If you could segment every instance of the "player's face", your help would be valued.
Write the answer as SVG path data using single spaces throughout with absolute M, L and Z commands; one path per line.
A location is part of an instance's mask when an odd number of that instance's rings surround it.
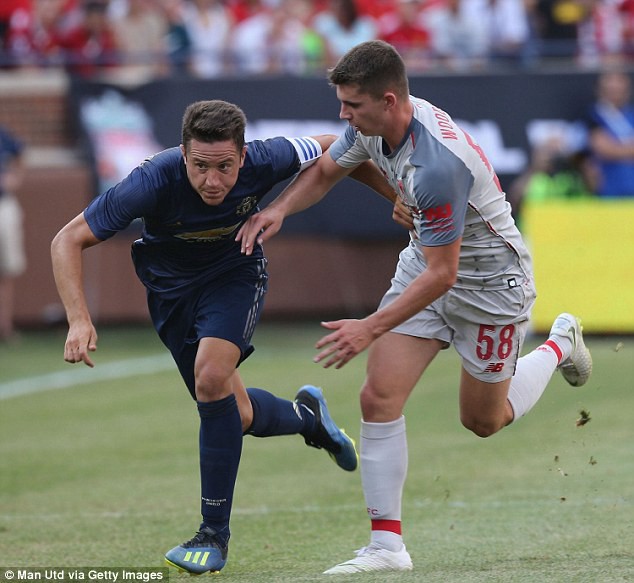
M 369 94 L 359 92 L 358 85 L 337 85 L 336 92 L 341 105 L 340 113 L 339 117 L 347 122 L 358 131 L 367 136 L 375 136 L 382 135 L 384 126 L 386 122 L 386 115 L 385 100 L 375 98 Z
M 222 203 L 237 181 L 239 170 L 243 165 L 246 152 L 246 145 L 241 151 L 237 149 L 236 144 L 232 141 L 222 141 L 210 143 L 202 142 L 192 139 L 187 150 L 181 144 L 181 149 L 185 162 L 188 179 L 193 187 L 207 205 L 216 206 Z

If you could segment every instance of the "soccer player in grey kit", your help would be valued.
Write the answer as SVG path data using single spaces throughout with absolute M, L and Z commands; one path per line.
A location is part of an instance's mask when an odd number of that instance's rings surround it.
M 547 342 L 520 358 L 535 294 L 530 255 L 511 216 L 510 206 L 488 159 L 478 144 L 443 111 L 424 100 L 410 95 L 405 65 L 394 47 L 382 41 L 367 41 L 348 51 L 328 74 L 341 105 L 340 116 L 350 125 L 322 158 L 295 181 L 263 211 L 253 216 L 238 233 L 244 254 L 279 230 L 285 217 L 317 203 L 335 183 L 369 158 L 376 163 L 413 216 L 410 243 L 401 253 L 393 280 L 377 311 L 362 319 L 324 322 L 330 332 L 318 342 L 316 361 L 338 368 L 369 347 L 366 376 L 360 395 L 362 417 L 360 452 L 362 484 L 371 525 L 371 541 L 355 557 L 324 572 L 333 574 L 413 569 L 413 564 L 404 544 L 401 529 L 401 500 L 408 462 L 404 407 L 412 390 L 438 352 L 453 343 L 462 360 L 459 401 L 461 423 L 480 437 L 488 437 L 523 416 L 535 405 L 557 369 L 572 386 L 582 386 L 591 375 L 592 361 L 577 318 L 564 312 L 555 319 Z

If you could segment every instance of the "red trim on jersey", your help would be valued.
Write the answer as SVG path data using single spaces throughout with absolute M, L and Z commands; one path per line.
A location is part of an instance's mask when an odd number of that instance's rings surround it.
M 558 360 L 558 364 L 562 362 L 563 354 L 560 348 L 555 342 L 551 340 L 547 340 L 544 344 L 544 345 L 549 347 L 554 351 L 556 355 Z
M 401 520 L 371 520 L 371 531 L 379 530 L 392 532 L 398 535 L 401 535 Z
M 507 246 L 519 259 L 520 255 L 513 245 L 504 237 L 497 232 L 489 221 L 485 219 L 479 209 L 470 202 L 467 202 L 468 206 L 479 216 L 486 225 L 490 232 L 497 237 L 501 239 L 506 246 Z

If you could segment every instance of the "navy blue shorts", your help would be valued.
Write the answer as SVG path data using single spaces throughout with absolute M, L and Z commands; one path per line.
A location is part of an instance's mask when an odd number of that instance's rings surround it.
M 241 265 L 203 285 L 198 285 L 175 298 L 148 290 L 148 304 L 153 323 L 161 339 L 170 351 L 191 394 L 195 400 L 194 364 L 200 339 L 207 337 L 223 339 L 233 343 L 240 349 L 240 357 L 236 367 L 254 351 L 251 339 L 261 314 L 268 281 L 265 259 L 259 259 L 246 265 Z

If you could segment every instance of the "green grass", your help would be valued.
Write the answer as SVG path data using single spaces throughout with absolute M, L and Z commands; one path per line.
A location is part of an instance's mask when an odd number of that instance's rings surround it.
M 411 397 L 406 412 L 410 457 L 404 500 L 404 535 L 415 565 L 414 573 L 342 577 L 367 582 L 603 582 L 634 581 L 634 455 L 633 451 L 634 373 L 634 339 L 628 338 L 589 339 L 596 371 L 586 387 L 574 391 L 557 375 L 531 415 L 489 439 L 479 439 L 459 426 L 457 404 L 458 360 L 454 350 L 442 352 Z M 0 565 L 19 567 L 162 567 L 163 552 L 193 535 L 199 519 L 197 440 L 198 420 L 194 405 L 168 358 L 156 372 L 117 380 L 97 380 L 109 362 L 164 353 L 150 329 L 101 329 L 93 380 L 67 388 L 0 400 Z M 352 551 L 367 543 L 369 530 L 358 473 L 342 473 L 323 452 L 307 447 L 296 436 L 267 439 L 246 438 L 234 504 L 230 559 L 219 580 L 253 583 L 325 581 L 321 571 L 352 556 Z M 317 325 L 281 326 L 263 323 L 255 336 L 256 352 L 240 369 L 246 382 L 291 398 L 302 383 L 323 385 L 335 420 L 356 438 L 359 432 L 358 391 L 366 361 L 361 356 L 339 371 L 325 370 L 311 362 L 314 341 L 322 335 Z M 62 362 L 64 332 L 24 333 L 20 345 L 0 346 L 0 390 L 19 379 L 57 372 L 82 375 L 81 367 Z M 592 420 L 581 428 L 575 425 L 581 410 L 589 411 Z M 190 580 L 172 572 L 170 578 Z

